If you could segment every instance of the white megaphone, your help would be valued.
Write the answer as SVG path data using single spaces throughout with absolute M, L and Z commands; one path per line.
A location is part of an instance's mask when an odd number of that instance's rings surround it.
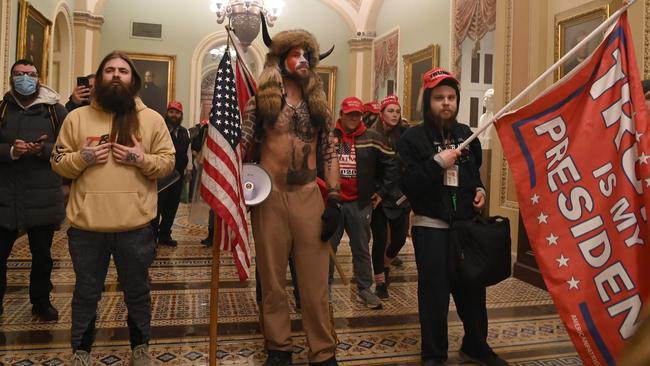
M 256 164 L 250 163 L 244 163 L 242 166 L 242 173 L 241 175 L 244 199 L 246 206 L 253 206 L 258 205 L 261 203 L 271 194 L 272 184 L 270 176 L 264 168 Z

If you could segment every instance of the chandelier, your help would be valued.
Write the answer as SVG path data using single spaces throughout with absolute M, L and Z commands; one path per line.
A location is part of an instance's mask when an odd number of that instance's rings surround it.
M 217 23 L 221 24 L 228 16 L 230 25 L 239 39 L 244 50 L 246 50 L 259 33 L 260 27 L 260 14 L 264 14 L 268 25 L 272 26 L 277 19 L 284 4 L 282 0 L 210 0 L 210 10 L 217 15 Z

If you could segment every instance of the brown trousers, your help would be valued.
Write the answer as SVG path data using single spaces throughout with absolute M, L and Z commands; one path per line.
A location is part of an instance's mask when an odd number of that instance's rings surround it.
M 270 195 L 261 205 L 253 207 L 251 215 L 256 252 L 256 262 L 260 277 L 262 292 L 262 313 L 263 329 L 267 350 L 292 351 L 291 326 L 286 288 L 286 276 L 289 255 L 293 252 L 302 307 L 302 322 L 309 348 L 309 361 L 314 362 L 321 362 L 334 356 L 336 346 L 335 335 L 328 302 L 328 271 L 329 259 L 328 244 L 319 240 L 322 227 L 321 215 L 325 206 L 316 183 L 310 183 L 293 192 L 284 192 L 272 191 Z

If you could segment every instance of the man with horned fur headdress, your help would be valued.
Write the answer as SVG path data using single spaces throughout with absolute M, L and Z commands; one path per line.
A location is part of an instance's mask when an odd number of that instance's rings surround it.
M 270 174 L 273 186 L 271 194 L 261 205 L 253 207 L 251 213 L 253 234 L 256 248 L 256 263 L 259 271 L 262 291 L 261 317 L 268 357 L 264 366 L 290 365 L 293 347 L 291 339 L 291 325 L 285 288 L 288 257 L 293 253 L 301 298 L 303 326 L 308 340 L 310 365 L 337 365 L 335 356 L 336 338 L 328 301 L 328 268 L 329 260 L 328 241 L 337 227 L 340 219 L 339 180 L 339 166 L 333 142 L 331 115 L 320 78 L 314 70 L 319 61 L 330 54 L 319 55 L 319 46 L 312 34 L 303 30 L 282 31 L 271 40 L 263 22 L 264 41 L 269 48 L 256 97 L 251 99 L 245 109 L 242 127 L 242 149 L 246 152 L 255 139 L 259 142 L 260 164 Z M 329 198 L 325 206 L 316 181 L 317 159 L 322 160 Z

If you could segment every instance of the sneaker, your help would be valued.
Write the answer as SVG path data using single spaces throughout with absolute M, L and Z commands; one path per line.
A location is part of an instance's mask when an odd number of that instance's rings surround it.
M 133 350 L 129 365 L 132 366 L 149 366 L 153 364 L 153 361 L 148 351 L 148 344 L 137 345 Z
M 34 304 L 32 308 L 32 314 L 35 315 L 43 321 L 54 321 L 58 320 L 58 312 L 52 305 L 48 300 L 46 303 Z
M 77 350 L 73 355 L 69 363 L 73 366 L 90 366 L 91 362 L 90 353 L 87 352 L 82 350 Z
M 401 267 L 403 266 L 403 262 L 397 255 L 391 262 L 392 265 L 397 267 Z
M 358 301 L 364 304 L 371 309 L 381 309 L 382 307 L 381 300 L 374 294 L 368 289 L 362 289 L 358 291 L 357 301 Z
M 461 359 L 461 362 L 473 362 L 479 365 L 484 366 L 509 366 L 509 363 L 503 359 L 499 357 L 496 353 L 492 352 L 489 356 L 479 357 L 472 356 L 468 354 L 461 350 L 459 350 L 459 355 Z
M 389 296 L 386 283 L 377 283 L 376 286 L 375 291 L 375 295 L 379 298 L 383 300 L 388 300 Z
M 288 366 L 292 365 L 292 351 L 267 350 L 268 356 L 266 362 L 261 366 Z

